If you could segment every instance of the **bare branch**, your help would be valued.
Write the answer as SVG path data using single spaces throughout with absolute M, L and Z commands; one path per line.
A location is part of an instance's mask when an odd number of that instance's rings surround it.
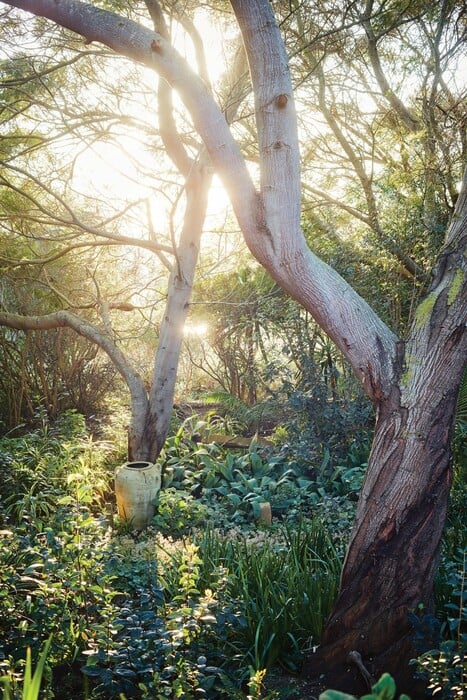
M 370 20 L 373 8 L 373 0 L 367 0 L 365 10 L 362 16 L 362 25 L 367 35 L 368 47 L 368 53 L 376 79 L 383 95 L 389 102 L 402 121 L 411 132 L 415 132 L 420 129 L 420 125 L 418 121 L 412 113 L 408 109 L 392 89 L 386 77 L 382 67 L 377 46 L 377 38 L 374 33 Z

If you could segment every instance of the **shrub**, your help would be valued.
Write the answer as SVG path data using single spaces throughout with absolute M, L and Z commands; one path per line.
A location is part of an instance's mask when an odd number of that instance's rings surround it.
M 421 631 L 418 635 L 426 645 L 420 649 L 420 656 L 410 662 L 415 666 L 418 676 L 426 682 L 429 693 L 440 700 L 456 700 L 465 697 L 467 690 L 467 678 L 465 672 L 465 664 L 467 657 L 467 608 L 466 603 L 467 593 L 466 584 L 467 574 L 466 570 L 467 548 L 459 548 L 452 558 L 443 560 L 437 579 L 437 613 L 440 620 L 426 614 L 417 619 L 415 615 L 411 616 L 415 629 L 415 637 L 417 642 L 417 631 L 423 624 L 436 632 L 434 638 L 424 640 Z

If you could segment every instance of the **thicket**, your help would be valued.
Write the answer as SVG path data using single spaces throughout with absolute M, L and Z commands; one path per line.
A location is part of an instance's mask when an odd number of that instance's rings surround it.
M 315 474 L 304 469 L 300 460 L 292 460 L 284 444 L 266 449 L 253 441 L 249 451 L 232 451 L 191 438 L 200 426 L 189 423 L 174 430 L 161 457 L 164 467 L 164 482 L 153 526 L 141 534 L 116 518 L 112 489 L 113 467 L 125 457 L 116 447 L 118 440 L 96 441 L 88 434 L 82 416 L 72 411 L 28 434 L 0 439 L 0 524 L 4 546 L 0 551 L 0 669 L 5 697 L 21 697 L 28 648 L 32 650 L 28 673 L 47 642 L 48 652 L 43 671 L 44 697 L 120 698 L 186 698 L 297 697 L 292 680 L 288 691 L 271 689 L 270 675 L 278 666 L 288 673 L 298 673 L 304 655 L 315 647 L 337 591 L 341 562 L 366 461 L 355 462 L 362 445 L 348 451 L 347 457 L 329 471 L 326 463 Z M 466 528 L 462 516 L 467 504 L 465 474 L 458 463 L 438 582 L 436 618 L 419 609 L 412 612 L 414 638 L 419 654 L 416 665 L 437 698 L 460 698 L 466 687 L 461 665 L 466 646 L 465 578 Z M 272 505 L 273 525 L 269 528 L 257 522 L 258 502 L 268 500 Z M 455 453 L 460 458 L 466 429 L 460 424 Z

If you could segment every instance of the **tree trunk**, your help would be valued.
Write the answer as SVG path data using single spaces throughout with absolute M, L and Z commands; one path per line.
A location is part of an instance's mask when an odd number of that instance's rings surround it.
M 429 292 L 419 307 L 407 345 L 399 344 L 399 357 L 394 369 L 394 382 L 389 397 L 379 408 L 373 444 L 343 571 L 339 596 L 324 633 L 322 655 L 328 665 L 345 664 L 350 651 L 358 651 L 367 662 L 374 665 L 375 675 L 389 670 L 403 683 L 408 675 L 407 661 L 416 655 L 411 646 L 411 627 L 406 614 L 422 605 L 424 611 L 433 611 L 434 578 L 437 570 L 451 482 L 451 442 L 458 392 L 466 360 L 465 312 L 467 297 L 465 249 L 467 241 L 467 219 L 466 190 L 464 186 L 443 253 L 440 257 Z
M 172 412 L 176 379 L 185 323 L 189 308 L 189 304 L 198 257 L 200 241 L 206 214 L 207 201 L 212 175 L 204 163 L 198 166 L 194 165 L 186 183 L 186 207 L 181 235 L 169 281 L 167 302 L 160 329 L 152 380 L 149 396 L 149 408 L 139 442 L 130 443 L 129 448 L 130 459 L 156 460 L 164 444 L 169 430 Z
M 417 654 L 410 652 L 410 626 L 406 612 L 417 610 L 420 603 L 427 611 L 433 611 L 433 583 L 438 564 L 440 541 L 444 526 L 451 479 L 449 446 L 455 397 L 440 403 L 421 420 L 418 409 L 399 406 L 378 422 L 358 515 L 344 565 L 339 596 L 322 640 L 324 657 L 330 667 L 347 662 L 350 651 L 358 651 L 367 663 L 374 666 L 376 678 L 383 671 L 391 672 L 404 682 L 407 669 L 404 665 Z M 417 396 L 426 406 L 432 397 L 428 381 Z

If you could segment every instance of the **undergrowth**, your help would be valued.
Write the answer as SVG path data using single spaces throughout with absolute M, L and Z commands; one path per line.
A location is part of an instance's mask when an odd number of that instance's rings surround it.
M 0 549 L 0 675 L 4 680 L 3 698 L 21 698 L 29 668 L 40 667 L 46 697 L 72 697 L 94 700 L 125 698 L 286 698 L 284 691 L 264 689 L 269 670 L 280 667 L 287 673 L 299 673 L 304 653 L 316 646 L 337 593 L 342 558 L 353 515 L 356 494 L 366 463 L 357 464 L 357 450 L 333 474 L 325 494 L 321 480 L 311 478 L 276 454 L 253 444 L 248 452 L 230 452 L 213 445 L 201 445 L 178 430 L 168 442 L 163 454 L 165 490 L 161 493 L 153 526 L 143 533 L 133 532 L 112 518 L 115 456 L 110 444 L 97 442 L 88 437 L 82 418 L 72 413 L 57 425 L 23 437 L 0 439 L 0 476 L 3 482 L 0 504 L 0 525 L 5 546 Z M 435 632 L 433 647 L 421 649 L 416 665 L 436 698 L 460 698 L 465 690 L 462 661 L 465 648 L 465 531 L 455 509 L 451 510 L 437 585 L 437 617 L 430 621 L 418 610 L 413 632 L 429 623 Z M 272 504 L 273 526 L 258 524 L 256 504 L 266 499 Z M 464 481 L 458 477 L 452 501 L 455 506 L 464 498 Z M 39 654 L 48 643 L 47 662 Z

